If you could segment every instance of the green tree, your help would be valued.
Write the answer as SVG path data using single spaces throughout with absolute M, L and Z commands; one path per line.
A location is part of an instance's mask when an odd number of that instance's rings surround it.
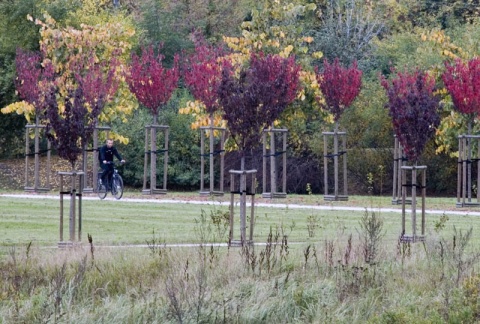
M 195 1 L 185 0 L 178 1 L 168 0 L 147 0 L 141 2 L 138 7 L 138 25 L 140 29 L 144 30 L 144 43 L 157 47 L 162 44 L 162 52 L 166 57 L 167 64 L 172 61 L 174 55 L 184 50 L 193 50 L 194 46 L 191 37 L 193 33 L 198 32 L 203 35 L 206 39 L 214 43 L 222 39 L 223 35 L 237 36 L 240 32 L 239 26 L 246 15 L 250 12 L 251 0 L 199 0 Z

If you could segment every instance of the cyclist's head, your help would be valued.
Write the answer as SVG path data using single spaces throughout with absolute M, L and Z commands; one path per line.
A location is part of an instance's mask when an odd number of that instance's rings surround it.
M 113 145 L 113 140 L 111 139 L 107 139 L 106 142 L 107 147 L 111 148 Z

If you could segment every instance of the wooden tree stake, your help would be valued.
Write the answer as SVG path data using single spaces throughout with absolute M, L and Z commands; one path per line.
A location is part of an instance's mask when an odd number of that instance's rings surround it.
M 167 194 L 167 182 L 168 160 L 169 130 L 169 126 L 157 125 L 147 125 L 145 128 L 145 148 L 144 165 L 143 194 Z M 157 174 L 157 160 L 159 154 L 163 154 L 163 188 L 157 188 L 156 180 Z M 157 150 L 157 130 L 163 131 L 164 141 L 163 148 Z M 148 163 L 150 159 L 150 176 L 149 187 L 147 178 L 148 172 Z
M 403 242 L 417 242 L 425 240 L 425 209 L 426 187 L 426 166 L 403 166 L 401 167 L 403 183 L 402 184 L 402 235 L 399 239 Z M 411 188 L 411 224 L 412 232 L 407 235 L 406 228 L 406 200 L 408 188 Z M 416 209 L 417 205 L 417 186 L 421 191 L 421 233 L 417 235 L 417 213 Z M 407 184 L 407 172 L 411 172 L 411 183 Z M 418 186 L 417 178 L 420 174 L 421 178 L 421 182 Z
M 81 242 L 82 226 L 82 201 L 83 183 L 84 172 L 77 172 L 58 172 L 60 179 L 60 225 L 59 229 L 60 239 L 58 246 L 59 248 L 72 246 L 77 242 Z M 69 218 L 69 241 L 65 243 L 63 234 L 64 226 L 64 195 L 70 195 Z M 70 188 L 66 191 L 64 191 L 64 184 L 65 176 L 70 179 Z M 76 217 L 78 211 L 78 241 L 76 237 Z M 78 197 L 78 207 L 76 202 Z
M 238 246 L 253 245 L 254 220 L 256 177 L 257 170 L 253 169 L 254 170 L 230 170 L 230 219 L 229 242 L 229 246 Z M 236 194 L 240 195 L 240 239 L 234 240 L 234 214 L 235 202 L 234 195 Z M 246 195 L 251 196 L 251 209 L 249 231 L 249 238 L 247 241 L 246 228 L 247 230 L 246 201 Z M 250 188 L 247 188 L 247 176 L 251 176 L 251 184 Z M 235 181 L 235 177 L 239 177 L 239 189 L 236 190 L 237 187 Z
M 225 151 L 226 129 L 221 127 L 205 126 L 207 127 L 200 127 L 201 135 L 201 163 L 200 186 L 200 196 L 208 196 L 212 195 L 217 196 L 224 196 L 224 161 Z M 205 157 L 209 156 L 209 190 L 205 190 Z M 218 184 L 215 186 L 215 160 L 219 161 L 219 177 Z M 220 132 L 219 141 L 219 150 L 215 150 L 215 131 Z M 209 135 L 209 153 L 205 153 L 206 151 L 205 145 L 207 132 Z
M 324 200 L 329 201 L 348 201 L 347 168 L 346 136 L 346 132 L 341 132 L 335 131 L 333 132 L 323 132 L 324 144 L 324 187 L 325 189 Z M 329 179 L 328 174 L 328 160 L 333 158 L 334 176 L 334 190 L 333 195 L 329 193 L 329 187 L 328 183 Z M 340 194 L 339 173 L 339 161 L 342 157 L 343 167 L 343 194 Z M 329 153 L 328 137 L 333 137 L 333 153 Z M 339 137 L 341 137 L 342 145 L 342 151 L 339 150 Z
M 262 198 L 286 198 L 286 185 L 287 147 L 287 137 L 288 129 L 277 129 L 272 128 L 263 130 L 263 187 Z M 282 162 L 281 190 L 279 193 L 277 182 L 278 173 L 277 156 L 281 156 Z M 277 152 L 276 145 L 276 135 L 281 134 L 282 144 L 282 150 Z M 270 151 L 267 155 L 267 134 L 270 134 Z M 269 182 L 267 179 L 267 166 L 269 160 L 270 173 Z M 270 191 L 268 191 L 268 181 L 270 184 Z
M 43 187 L 41 187 L 40 172 L 40 154 L 44 153 L 40 149 L 40 131 L 46 127 L 44 125 L 40 125 L 37 118 L 36 124 L 26 124 L 25 147 L 25 184 L 24 191 L 30 191 L 37 192 L 50 191 L 51 189 L 50 179 L 51 167 L 51 145 L 50 141 L 47 141 L 47 147 L 46 151 L 47 155 L 47 159 L 45 169 L 46 177 L 45 182 Z M 34 155 L 34 162 L 33 185 L 30 182 L 30 160 L 32 155 Z M 30 131 L 32 128 L 34 131 L 34 152 L 30 154 Z
M 459 151 L 457 171 L 457 199 L 456 206 L 459 207 L 480 206 L 480 150 L 480 135 L 461 135 L 458 137 L 459 141 Z M 476 185 L 477 190 L 475 199 L 473 199 L 473 178 L 472 180 L 473 172 L 473 167 L 476 167 L 477 174 Z M 476 148 L 477 156 L 476 158 L 472 158 L 472 154 Z

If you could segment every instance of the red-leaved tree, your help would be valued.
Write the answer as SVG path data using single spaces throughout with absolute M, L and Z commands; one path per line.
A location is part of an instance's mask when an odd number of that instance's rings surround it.
M 74 72 L 75 81 L 71 89 L 67 89 L 68 93 L 63 97 L 63 107 L 58 103 L 57 96 L 59 90 L 58 85 L 54 82 L 49 83 L 49 87 L 44 94 L 45 110 L 44 115 L 46 126 L 47 136 L 57 150 L 59 156 L 69 161 L 73 169 L 78 158 L 85 146 L 91 138 L 99 116 L 105 106 L 116 92 L 118 85 L 118 81 L 115 77 L 115 71 L 117 62 L 114 60 L 108 64 L 108 71 L 105 64 L 95 64 L 92 56 L 86 66 Z M 47 79 L 53 79 L 53 67 L 48 65 L 43 69 Z
M 141 57 L 137 56 L 136 54 L 132 55 L 132 61 L 129 69 L 129 73 L 127 80 L 130 90 L 136 97 L 139 102 L 150 110 L 153 116 L 153 121 L 156 125 L 160 108 L 169 101 L 173 92 L 176 88 L 179 77 L 179 70 L 178 65 L 179 57 L 175 54 L 173 68 L 167 69 L 162 64 L 164 57 L 162 54 L 154 55 L 153 47 L 143 48 Z
M 202 101 L 206 108 L 207 113 L 212 114 L 219 110 L 218 91 L 220 85 L 222 81 L 222 64 L 218 61 L 226 52 L 220 47 L 216 47 L 208 45 L 203 42 L 198 41 L 195 47 L 195 52 L 192 54 L 186 57 L 184 65 L 184 77 L 186 86 L 195 98 L 196 99 Z
M 16 88 L 21 98 L 35 107 L 37 121 L 41 119 L 46 126 L 46 135 L 56 149 L 60 157 L 69 161 L 73 169 L 78 158 L 82 151 L 84 146 L 91 138 L 99 116 L 105 106 L 115 93 L 119 85 L 113 73 L 119 64 L 114 57 L 109 64 L 96 63 L 93 55 L 83 57 L 82 61 L 72 65 L 74 80 L 70 83 L 66 94 L 60 92 L 60 88 L 64 88 L 65 84 L 60 84 L 60 77 L 56 72 L 54 66 L 39 53 L 27 52 L 17 49 L 16 65 L 17 71 Z M 61 102 L 58 97 L 62 97 Z
M 446 88 L 450 94 L 455 108 L 459 113 L 470 115 L 469 122 L 469 132 L 471 127 L 471 123 L 480 111 L 480 58 L 477 57 L 469 60 L 467 64 L 464 63 L 458 58 L 453 65 L 449 62 L 445 62 L 446 71 L 443 73 L 442 78 Z
M 355 61 L 350 68 L 343 67 L 338 58 L 334 60 L 333 64 L 330 64 L 326 59 L 324 62 L 324 69 L 323 73 L 317 73 L 317 81 L 325 99 L 325 104 L 322 103 L 324 109 L 333 114 L 335 122 L 337 123 L 345 109 L 349 107 L 360 92 L 362 81 L 362 71 L 357 68 L 357 64 Z
M 248 149 L 252 149 L 259 144 L 262 134 L 262 130 L 271 125 L 295 98 L 298 90 L 300 66 L 296 64 L 294 56 L 286 59 L 276 55 L 264 55 L 260 53 L 251 55 L 249 66 L 241 70 L 239 79 L 232 72 L 232 67 L 226 62 L 222 72 L 222 81 L 218 91 L 220 102 L 224 112 L 224 118 L 227 122 L 229 131 L 242 154 L 242 170 L 244 167 L 244 161 L 245 153 Z
M 438 113 L 440 100 L 439 96 L 434 94 L 435 88 L 435 80 L 425 72 L 416 70 L 414 73 L 402 73 L 398 72 L 394 78 L 389 82 L 383 75 L 380 82 L 385 89 L 388 99 L 387 107 L 392 120 L 395 133 L 404 149 L 406 155 L 409 160 L 417 162 L 423 150 L 426 143 L 435 132 L 436 128 L 440 122 L 440 118 Z
M 27 52 L 17 48 L 15 61 L 16 69 L 16 77 L 15 84 L 18 95 L 21 99 L 34 106 L 36 114 L 37 116 L 42 110 L 41 95 L 41 91 L 39 86 L 39 82 L 42 76 L 41 62 L 42 58 L 40 54 L 35 52 Z

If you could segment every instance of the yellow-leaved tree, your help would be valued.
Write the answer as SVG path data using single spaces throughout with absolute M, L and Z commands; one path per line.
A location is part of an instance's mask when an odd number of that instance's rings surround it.
M 454 37 L 446 34 L 444 30 L 434 29 L 420 35 L 424 45 L 418 51 L 425 52 L 432 52 L 442 58 L 445 63 L 452 63 L 459 60 L 466 63 L 471 59 L 479 55 L 478 48 L 478 37 L 480 37 L 479 22 L 475 21 L 474 23 L 464 26 L 458 30 Z M 464 114 L 455 109 L 452 99 L 449 95 L 446 88 L 441 88 L 437 92 L 442 95 L 442 119 L 436 133 L 435 140 L 437 144 L 437 153 L 447 153 L 453 156 L 458 157 L 457 145 L 458 141 L 458 135 L 467 133 L 471 118 L 470 114 Z M 439 81 L 445 70 L 445 64 L 436 64 L 430 67 L 430 71 Z M 473 133 L 479 132 L 480 128 L 477 117 L 471 125 Z
M 110 68 L 109 63 L 115 61 L 115 77 L 118 83 L 118 89 L 115 95 L 104 108 L 98 119 L 98 123 L 108 123 L 113 120 L 119 119 L 124 121 L 138 106 L 136 99 L 131 93 L 125 81 L 126 66 L 132 49 L 137 43 L 136 34 L 132 22 L 121 13 L 107 12 L 108 8 L 103 6 L 102 2 L 87 0 L 80 9 L 72 14 L 68 21 L 79 26 L 75 28 L 71 26 L 62 27 L 49 15 L 45 12 L 43 20 L 27 17 L 40 27 L 40 39 L 41 67 L 49 65 L 53 66 L 57 80 L 59 109 L 63 109 L 64 105 L 61 99 L 67 96 L 69 89 L 75 86 L 75 74 L 84 67 L 88 69 L 88 61 L 92 60 L 96 63 L 102 62 L 106 71 Z M 23 114 L 29 122 L 36 113 L 36 111 L 30 102 L 22 101 L 3 108 L 0 112 Z M 119 142 L 127 143 L 128 139 L 118 134 L 112 134 Z M 25 80 L 17 80 L 17 83 L 22 84 Z M 39 87 L 41 92 L 41 82 L 39 80 Z

